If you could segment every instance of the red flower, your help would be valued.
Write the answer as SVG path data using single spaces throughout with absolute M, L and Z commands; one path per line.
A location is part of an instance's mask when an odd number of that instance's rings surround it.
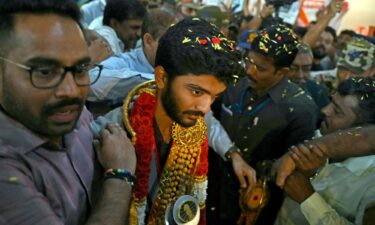
M 156 108 L 156 97 L 150 93 L 144 92 L 138 96 L 130 113 L 130 123 L 136 133 L 136 142 L 135 147 L 137 158 L 136 174 L 137 178 L 135 191 L 134 194 L 137 199 L 143 199 L 147 196 L 152 157 L 153 152 L 158 160 L 158 150 L 157 152 L 155 137 L 153 124 L 155 108 Z M 200 163 L 194 176 L 206 176 L 208 169 L 208 142 L 206 137 L 201 146 Z M 218 38 L 212 43 L 219 41 L 220 44 L 220 39 Z M 159 170 L 161 165 L 157 165 Z
M 214 37 L 212 38 L 211 39 L 212 43 L 215 44 L 220 44 L 221 41 L 220 38 Z
M 205 45 L 207 44 L 207 40 L 205 39 L 201 39 L 199 40 L 200 44 Z
M 138 164 L 137 162 L 136 172 L 137 180 L 135 192 L 135 197 L 138 199 L 142 199 L 146 197 L 148 192 L 148 183 L 150 172 L 150 165 L 152 157 L 152 151 L 156 151 L 156 147 L 154 135 L 153 121 L 156 104 L 156 97 L 150 93 L 142 92 L 135 101 L 134 105 L 131 111 L 130 122 L 136 133 L 136 138 L 137 140 L 135 146 L 137 158 Z

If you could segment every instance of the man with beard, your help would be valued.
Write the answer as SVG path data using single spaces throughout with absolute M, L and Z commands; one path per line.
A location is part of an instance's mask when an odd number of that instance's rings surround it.
M 91 83 L 88 74 L 89 68 L 98 66 L 91 65 L 87 46 L 82 29 L 79 24 L 80 12 L 75 2 L 66 0 L 24 0 L 12 1 L 0 0 L 0 7 L 0 155 L 0 224 L 17 225 L 36 224 L 40 225 L 61 224 L 73 225 L 90 224 L 123 224 L 127 217 L 133 183 L 132 179 L 136 162 L 134 150 L 124 131 L 120 127 L 113 124 L 108 126 L 101 132 L 100 141 L 94 141 L 90 129 L 91 115 L 84 107 L 89 87 L 100 75 L 100 69 Z M 97 162 L 93 146 L 93 142 L 97 151 Z M 106 170 L 110 171 L 104 174 L 105 181 L 101 175 Z
M 313 136 L 315 129 L 317 108 L 312 99 L 308 97 L 300 87 L 288 80 L 286 75 L 298 51 L 297 47 L 300 43 L 298 38 L 290 29 L 283 25 L 276 25 L 265 29 L 257 33 L 249 34 L 248 40 L 251 44 L 245 59 L 247 77 L 241 78 L 236 86 L 229 86 L 223 97 L 220 107 L 220 121 L 230 137 L 239 149 L 247 163 L 254 168 L 258 162 L 265 160 L 272 160 L 281 156 L 287 151 L 289 147 Z M 217 220 L 215 224 L 235 224 L 240 216 L 240 209 L 237 204 L 239 197 L 239 184 L 230 165 L 223 163 L 220 158 L 214 161 L 221 170 L 209 177 L 209 181 L 215 181 L 219 193 L 209 193 L 209 201 L 213 200 L 209 207 L 216 209 L 213 219 Z M 283 192 L 274 185 L 270 184 L 271 193 L 270 201 L 260 214 L 257 224 L 272 224 L 283 199 Z
M 103 118 L 99 118 L 97 122 L 105 122 L 105 119 L 123 122 L 132 138 L 136 151 L 138 164 L 136 170 L 137 181 L 134 196 L 134 204 L 137 214 L 132 215 L 138 220 L 138 224 L 164 224 L 164 220 L 169 220 L 165 215 L 174 202 L 193 196 L 193 206 L 177 207 L 184 211 L 188 208 L 186 221 L 176 221 L 181 223 L 196 219 L 200 213 L 200 224 L 205 224 L 205 203 L 207 183 L 208 157 L 208 144 L 206 132 L 206 127 L 203 117 L 210 109 L 212 102 L 225 90 L 227 85 L 237 79 L 242 69 L 239 63 L 240 57 L 233 47 L 233 43 L 227 40 L 217 27 L 202 19 L 196 18 L 187 18 L 168 29 L 164 35 L 160 38 L 155 60 L 155 81 L 150 81 L 135 88 L 124 101 L 124 106 L 109 113 Z M 137 224 L 133 220 L 130 224 Z
M 322 59 L 325 58 L 329 61 L 329 63 L 332 70 L 335 66 L 336 49 L 334 48 L 333 44 L 336 40 L 336 33 L 334 29 L 328 26 L 329 22 L 336 16 L 337 12 L 340 12 L 344 4 L 344 0 L 332 0 L 326 8 L 324 9 L 324 13 L 321 13 L 316 22 L 309 27 L 305 35 L 303 36 L 302 41 L 307 44 L 312 48 L 314 56 L 314 61 L 312 71 L 325 70 L 329 68 L 324 68 L 322 64 Z
M 333 69 L 333 68 L 324 67 L 322 64 L 322 60 L 329 56 L 329 61 L 334 61 L 335 59 L 336 49 L 334 46 L 334 44 L 336 40 L 336 33 L 334 29 L 328 26 L 327 26 L 321 34 L 317 41 L 316 42 L 314 47 L 312 47 L 313 54 L 314 58 L 313 64 L 311 70 L 314 71 Z M 334 64 L 332 64 L 333 66 L 334 68 Z
M 115 54 L 119 54 L 125 51 L 129 51 L 135 47 L 137 41 L 140 37 L 141 28 L 143 19 L 146 14 L 146 10 L 142 4 L 137 0 L 107 0 L 107 3 L 105 7 L 103 16 L 102 25 L 97 27 L 93 27 L 89 26 L 90 29 L 94 29 L 96 31 L 106 39 L 111 46 L 112 50 Z
M 317 155 L 321 145 L 314 146 L 309 144 L 306 145 L 302 144 L 295 147 L 291 148 L 290 156 L 296 164 L 299 169 L 286 178 L 285 182 L 282 187 L 289 197 L 285 199 L 275 224 L 286 225 L 299 224 L 297 225 L 336 224 L 373 224 L 374 220 L 371 221 L 366 218 L 372 213 L 367 208 L 374 208 L 375 198 L 375 187 L 373 184 L 375 177 L 375 156 L 353 157 L 340 162 L 332 163 L 323 166 L 327 158 L 320 151 Z M 325 135 L 333 132 L 342 129 L 367 125 L 375 123 L 375 87 L 373 78 L 352 78 L 341 83 L 338 88 L 338 93 L 333 96 L 331 103 L 322 110 L 326 117 L 321 127 L 321 133 Z M 316 168 L 320 168 L 320 172 L 316 173 Z M 310 181 L 309 177 L 315 173 L 314 176 Z M 354 131 L 354 135 L 358 131 Z

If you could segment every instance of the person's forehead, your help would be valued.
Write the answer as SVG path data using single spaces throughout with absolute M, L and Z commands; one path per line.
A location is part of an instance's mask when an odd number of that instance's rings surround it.
M 270 56 L 266 56 L 257 52 L 253 51 L 249 51 L 249 53 L 247 55 L 248 60 L 254 61 L 253 62 L 256 64 L 260 64 L 269 66 L 273 66 L 274 61 L 272 57 Z
M 357 107 L 359 102 L 357 97 L 354 95 L 349 95 L 343 96 L 338 93 L 334 95 L 333 94 L 332 100 L 335 104 L 342 108 L 348 108 L 353 109 Z
M 183 74 L 176 77 L 173 82 L 178 83 L 184 85 L 195 85 L 200 87 L 208 91 L 213 92 L 221 92 L 224 87 L 225 90 L 226 85 L 221 81 L 213 74 L 196 74 L 186 73 L 188 74 Z
M 141 18 L 135 18 L 133 19 L 128 19 L 123 21 L 122 23 L 128 24 L 131 25 L 141 25 L 143 21 Z
M 23 55 L 26 57 L 27 55 L 38 54 L 38 53 L 48 55 L 48 54 L 56 56 L 65 54 L 70 56 L 71 59 L 87 56 L 87 46 L 83 32 L 77 23 L 73 19 L 53 14 L 33 14 L 30 13 L 26 14 L 18 14 L 15 16 L 14 35 L 15 47 L 12 51 L 15 53 L 24 51 Z
M 297 53 L 295 60 L 294 59 L 293 64 L 297 64 L 299 65 L 301 64 L 306 65 L 311 64 L 313 60 L 313 56 L 309 55 L 311 54 L 305 53 L 299 53 L 298 55 Z

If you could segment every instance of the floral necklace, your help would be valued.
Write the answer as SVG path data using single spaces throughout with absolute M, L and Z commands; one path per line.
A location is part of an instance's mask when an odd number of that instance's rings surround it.
M 192 183 L 205 181 L 208 168 L 208 145 L 206 133 L 206 129 L 203 118 L 197 121 L 196 125 L 189 128 L 184 128 L 175 123 L 172 126 L 172 146 L 169 153 L 167 161 L 161 173 L 159 181 L 159 191 L 150 212 L 149 220 L 149 224 L 159 224 L 164 218 L 165 211 L 168 205 L 182 195 L 194 192 Z M 157 99 L 155 95 L 155 90 L 148 89 L 142 89 L 139 95 L 136 99 L 130 113 L 129 122 L 134 131 L 133 142 L 135 146 L 137 158 L 137 163 L 136 172 L 137 180 L 134 195 L 135 204 L 145 204 L 149 186 L 149 182 L 152 158 L 153 152 L 157 162 L 158 174 L 160 174 L 160 166 L 153 125 Z M 124 104 L 123 110 L 129 110 Z M 139 221 L 141 225 L 143 221 Z

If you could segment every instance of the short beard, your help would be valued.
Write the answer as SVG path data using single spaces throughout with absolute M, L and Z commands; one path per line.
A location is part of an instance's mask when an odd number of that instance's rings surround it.
M 184 122 L 184 121 L 179 114 L 189 114 L 193 115 L 204 116 L 205 115 L 201 112 L 195 111 L 191 111 L 181 112 L 181 111 L 178 106 L 177 100 L 174 95 L 171 89 L 171 85 L 172 81 L 168 79 L 167 88 L 162 94 L 161 92 L 161 99 L 163 107 L 167 114 L 173 121 L 177 123 L 183 127 L 187 128 L 195 125 L 195 121 L 194 123 L 188 123 Z
M 320 60 L 327 56 L 327 55 L 326 51 L 325 51 L 323 46 L 316 46 L 316 47 L 312 49 L 313 55 L 313 57 L 319 60 Z

